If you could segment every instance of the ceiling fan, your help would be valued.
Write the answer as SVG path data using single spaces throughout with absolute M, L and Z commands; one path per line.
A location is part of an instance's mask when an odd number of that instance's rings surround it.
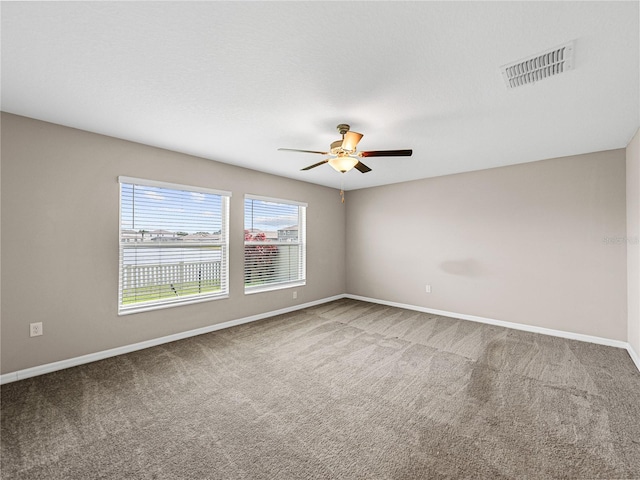
M 371 172 L 371 168 L 362 163 L 359 159 L 365 157 L 379 157 L 412 156 L 412 149 L 400 150 L 362 151 L 357 151 L 356 146 L 364 135 L 356 132 L 350 131 L 350 126 L 346 124 L 339 124 L 337 127 L 338 132 L 342 135 L 342 139 L 331 143 L 330 150 L 325 152 L 320 151 L 280 148 L 277 150 L 327 155 L 331 155 L 332 157 L 312 165 L 306 167 L 300 170 L 306 171 L 327 163 L 338 172 L 344 173 L 354 168 L 363 173 Z

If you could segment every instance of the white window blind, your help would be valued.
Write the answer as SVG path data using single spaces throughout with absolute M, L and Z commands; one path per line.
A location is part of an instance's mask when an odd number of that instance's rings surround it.
M 124 314 L 219 298 L 228 297 L 228 214 L 230 193 L 226 192 L 126 177 L 119 177 L 120 186 L 119 313 Z
M 297 202 L 250 195 L 246 195 L 244 204 L 245 232 L 244 254 L 245 260 L 245 293 L 250 293 L 305 284 L 306 274 L 306 204 Z

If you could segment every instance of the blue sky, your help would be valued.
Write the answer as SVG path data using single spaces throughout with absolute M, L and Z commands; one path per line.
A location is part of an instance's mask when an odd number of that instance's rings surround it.
M 220 231 L 222 222 L 221 215 L 222 196 L 213 194 L 178 190 L 159 187 L 126 184 L 122 184 L 121 205 L 121 221 L 122 229 L 141 230 L 163 230 L 188 233 L 205 232 L 211 233 Z M 245 199 L 245 229 L 258 229 L 264 231 L 274 231 L 298 224 L 298 206 L 253 199 Z
M 264 231 L 274 231 L 298 224 L 298 206 L 280 203 L 276 203 L 252 199 L 245 199 L 245 222 L 244 229 L 258 229 Z
M 121 207 L 121 221 L 122 229 L 143 230 L 166 230 L 174 232 L 182 231 L 188 233 L 205 232 L 212 233 L 221 230 L 221 209 L 222 197 L 218 195 L 197 192 L 183 191 L 156 187 L 122 184 Z

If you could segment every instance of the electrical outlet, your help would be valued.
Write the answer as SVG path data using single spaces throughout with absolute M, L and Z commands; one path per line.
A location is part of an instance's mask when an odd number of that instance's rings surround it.
M 431 285 L 426 285 L 425 289 L 426 293 L 430 293 L 432 292 Z
M 293 291 L 293 299 L 297 299 L 297 291 Z
M 42 322 L 39 322 L 35 323 L 31 323 L 30 326 L 30 337 L 40 336 L 43 335 L 43 324 Z

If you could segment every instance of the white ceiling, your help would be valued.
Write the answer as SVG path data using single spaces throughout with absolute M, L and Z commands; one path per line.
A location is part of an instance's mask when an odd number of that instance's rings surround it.
M 639 2 L 38 2 L 2 2 L 2 110 L 9 112 L 327 186 L 353 189 L 608 149 L 624 148 L 640 125 Z M 373 172 L 339 174 L 327 165 L 301 173 L 300 168 L 324 159 L 319 155 L 278 152 L 278 147 L 326 150 L 339 136 L 334 127 L 339 123 L 350 123 L 353 130 L 366 134 L 358 147 L 362 150 L 413 148 L 413 157 L 366 159 Z M 575 39 L 575 70 L 514 90 L 506 89 L 498 67 Z

